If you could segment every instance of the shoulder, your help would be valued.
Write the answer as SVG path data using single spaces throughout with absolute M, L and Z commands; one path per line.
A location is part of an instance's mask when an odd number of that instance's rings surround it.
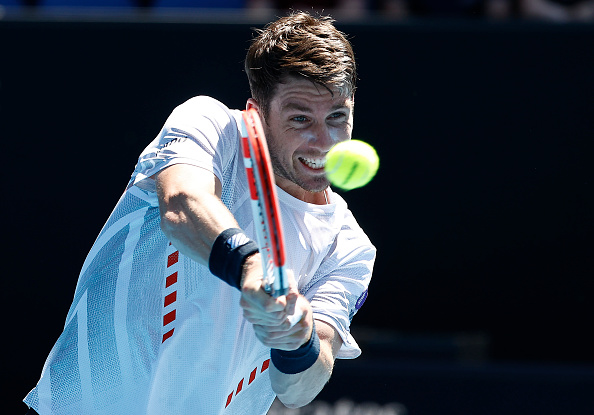
M 199 95 L 191 98 L 179 105 L 176 109 L 182 109 L 191 108 L 195 110 L 200 109 L 206 111 L 231 111 L 228 107 L 220 101 L 212 97 L 203 95 Z
M 352 212 L 348 207 L 347 202 L 339 195 L 333 192 L 332 197 L 333 202 L 337 204 L 336 214 L 340 216 L 341 228 L 338 236 L 346 240 L 351 240 L 353 239 L 358 241 L 358 243 L 374 251 L 376 250 L 366 233 L 360 226 Z
M 336 214 L 340 216 L 339 220 L 341 225 L 336 237 L 330 255 L 331 261 L 337 268 L 350 267 L 361 267 L 366 270 L 365 274 L 370 273 L 376 258 L 376 248 L 366 233 L 359 224 L 344 200 L 336 194 L 333 194 L 333 200 L 338 204 Z
M 183 120 L 192 120 L 196 121 L 202 119 L 206 119 L 215 124 L 222 126 L 227 126 L 231 124 L 235 125 L 241 111 L 232 109 L 216 99 L 208 96 L 195 96 L 178 105 L 172 112 L 167 122 Z

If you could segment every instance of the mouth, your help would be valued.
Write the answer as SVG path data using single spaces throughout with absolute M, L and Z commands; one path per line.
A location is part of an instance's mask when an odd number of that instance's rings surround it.
M 324 167 L 326 163 L 326 158 L 324 157 L 312 158 L 303 157 L 299 157 L 300 162 L 311 169 L 316 170 L 322 170 Z

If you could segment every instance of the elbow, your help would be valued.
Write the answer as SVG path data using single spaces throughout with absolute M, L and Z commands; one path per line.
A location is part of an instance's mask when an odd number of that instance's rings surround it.
M 187 206 L 189 197 L 186 194 L 164 194 L 159 201 L 160 223 L 160 227 L 164 234 L 171 240 L 176 240 L 182 230 L 188 219 L 184 213 L 188 208 Z
M 156 176 L 156 181 L 158 201 L 158 205 L 160 217 L 160 226 L 165 235 L 170 238 L 176 234 L 185 220 L 184 212 L 188 210 L 190 195 L 181 185 L 180 182 L 169 178 L 169 168 L 164 170 Z
M 178 232 L 183 221 L 181 215 L 177 212 L 170 210 L 162 209 L 160 213 L 160 227 L 163 232 L 170 240 L 174 239 Z
M 315 397 L 315 394 L 313 397 L 297 396 L 292 396 L 289 394 L 282 394 L 276 393 L 277 397 L 282 404 L 288 408 L 293 409 L 303 407 L 312 402 Z

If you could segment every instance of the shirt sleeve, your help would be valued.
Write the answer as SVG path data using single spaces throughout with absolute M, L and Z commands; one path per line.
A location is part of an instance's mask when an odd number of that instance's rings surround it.
M 350 322 L 366 300 L 376 253 L 376 249 L 361 232 L 357 238 L 353 239 L 353 231 L 343 230 L 338 235 L 333 248 L 309 285 L 304 294 L 311 303 L 315 319 L 323 321 L 333 326 L 341 337 L 343 344 L 337 356 L 339 358 L 356 358 L 361 354 L 361 350 L 350 332 Z
M 233 158 L 238 148 L 239 142 L 239 128 L 232 111 L 215 99 L 200 95 L 189 100 L 174 109 L 158 135 L 143 152 L 140 157 L 130 181 L 130 185 L 136 185 L 147 190 L 154 185 L 150 177 L 165 168 L 175 164 L 188 164 L 203 168 L 214 173 L 222 182 L 223 178 L 223 172 Z

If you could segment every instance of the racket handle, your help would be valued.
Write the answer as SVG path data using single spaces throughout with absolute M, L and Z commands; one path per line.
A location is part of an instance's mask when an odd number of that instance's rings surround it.
M 273 296 L 278 297 L 286 295 L 289 293 L 289 282 L 287 274 L 284 265 L 276 265 L 273 269 L 273 275 L 274 273 L 273 282 Z

